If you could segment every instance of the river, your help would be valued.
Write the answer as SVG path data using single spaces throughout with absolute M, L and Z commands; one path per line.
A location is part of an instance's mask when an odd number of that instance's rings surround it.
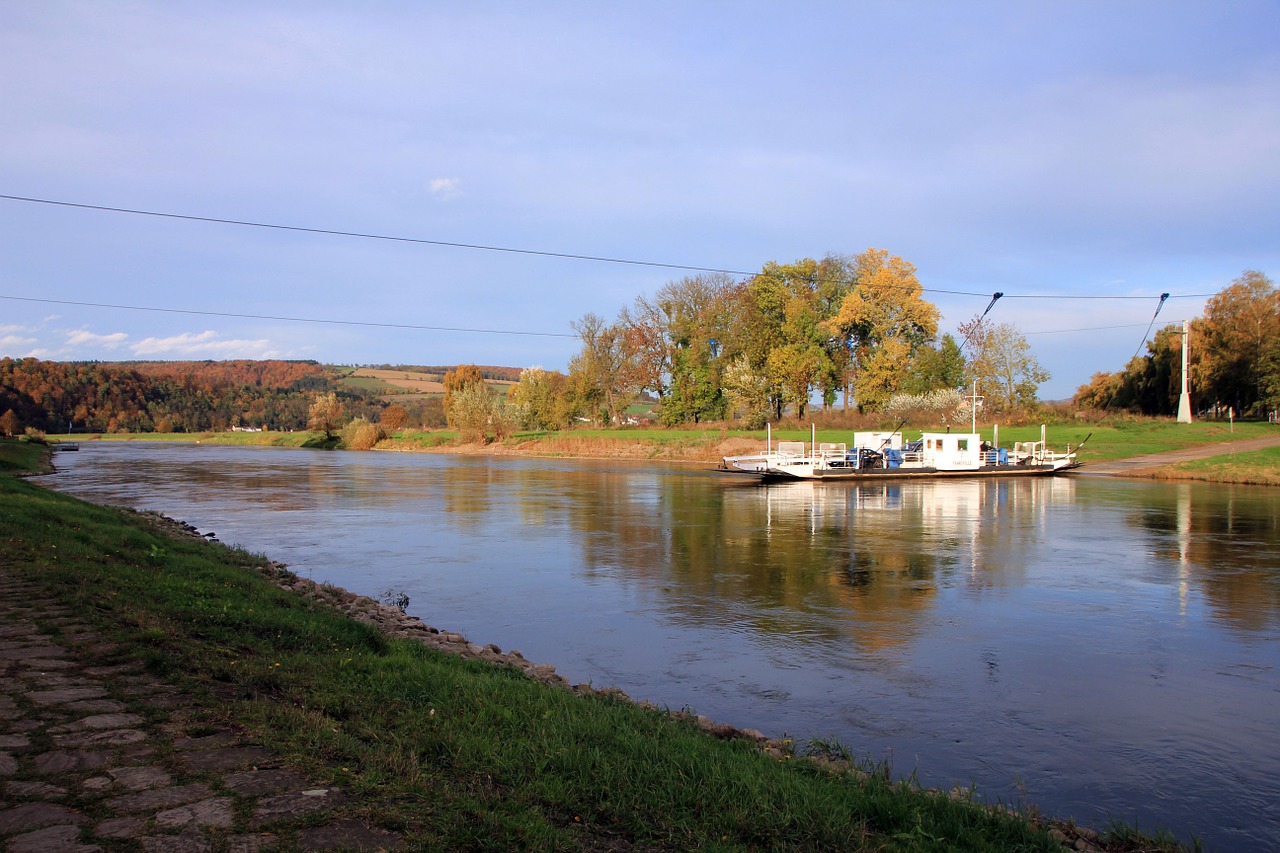
M 1200 838 L 1217 851 L 1280 851 L 1280 492 L 1263 488 L 1136 482 L 1087 477 L 887 484 L 740 484 L 690 466 L 494 457 L 337 452 L 165 444 L 87 442 L 55 458 L 59 471 L 41 482 L 92 501 L 156 510 L 290 565 L 296 573 L 377 598 L 389 590 L 409 596 L 408 611 L 430 623 L 556 666 L 570 681 L 620 687 L 632 696 L 777 736 L 833 738 L 930 786 L 973 786 L 989 801 L 1035 803 L 1043 812 L 1101 828 L 1113 820 Z

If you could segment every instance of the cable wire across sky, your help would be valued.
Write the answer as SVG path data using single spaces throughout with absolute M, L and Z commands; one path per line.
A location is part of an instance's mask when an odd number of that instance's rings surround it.
M 7 194 L 0 194 L 0 200 L 101 212 L 291 232 L 405 243 L 488 252 L 515 254 L 589 262 L 657 268 L 693 272 L 717 273 L 748 277 L 759 275 L 759 271 L 747 271 L 725 268 L 571 253 L 558 251 L 509 247 L 333 229 L 148 210 Z M 1001 297 L 1013 299 L 1148 300 L 1152 295 L 1089 294 L 1028 294 L 1000 293 Z M 989 293 L 931 288 L 922 288 L 923 292 L 951 295 L 987 298 L 998 298 Z M 1166 294 L 1166 298 L 1207 298 L 1215 294 Z
M 750 277 L 761 273 L 722 268 L 488 245 L 320 228 L 138 209 L 5 194 L 0 194 L 1 200 L 91 211 L 322 235 L 385 241 L 593 262 Z M 0 294 L 0 299 L 33 303 L 202 316 L 344 326 L 458 333 L 557 338 L 579 338 L 578 333 L 459 327 L 245 313 L 165 307 L 91 302 Z M 1148 300 L 1151 295 L 982 293 L 921 287 L 927 293 L 986 298 L 991 299 L 981 317 L 986 317 L 1001 299 Z M 1140 327 L 1140 323 L 1093 328 L 1028 331 L 1024 334 L 1037 335 L 1098 331 Z M 1172 298 L 1203 298 L 1213 294 L 1163 294 L 1144 336 L 1145 341 L 1165 301 Z

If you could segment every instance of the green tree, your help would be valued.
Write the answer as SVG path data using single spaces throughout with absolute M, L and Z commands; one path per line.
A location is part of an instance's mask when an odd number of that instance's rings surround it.
M 482 382 L 466 384 L 453 392 L 450 409 L 450 426 L 458 432 L 459 441 L 466 443 L 488 443 L 489 439 L 488 432 L 492 425 L 494 410 L 494 394 L 488 386 Z
M 640 389 L 654 392 L 660 405 L 660 417 L 665 424 L 673 425 L 723 416 L 724 402 L 720 379 L 724 356 L 732 354 L 732 347 L 727 347 L 736 324 L 738 286 L 730 276 L 723 274 L 704 274 L 666 283 L 652 298 L 639 297 L 631 308 L 620 312 L 618 323 L 622 328 L 629 361 L 633 366 Z
M 770 387 L 767 377 L 753 369 L 746 354 L 740 354 L 730 362 L 723 372 L 723 389 L 731 410 L 730 414 L 741 418 L 748 429 L 758 429 L 765 426 L 770 409 Z
M 848 284 L 848 265 L 846 259 L 831 255 L 821 261 L 808 258 L 785 265 L 770 261 L 747 284 L 741 295 L 742 315 L 734 336 L 734 352 L 745 353 L 753 370 L 767 378 L 775 417 L 779 417 L 789 405 L 803 417 L 812 391 L 818 390 L 825 406 L 833 404 L 838 391 L 845 387 L 843 372 L 845 342 L 825 325 L 843 300 Z
M 904 393 L 922 395 L 938 389 L 957 389 L 964 385 L 965 377 L 965 360 L 959 345 L 950 333 L 945 333 L 936 345 L 931 343 L 918 346 L 911 358 L 899 390 Z
M 523 370 L 519 380 L 508 393 L 507 404 L 517 416 L 522 428 L 536 430 L 558 430 L 567 426 L 569 419 L 566 383 L 566 376 L 557 372 L 550 372 L 538 367 Z

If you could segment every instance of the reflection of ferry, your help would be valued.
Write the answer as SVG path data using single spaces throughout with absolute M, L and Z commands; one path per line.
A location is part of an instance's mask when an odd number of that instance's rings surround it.
M 889 478 L 921 478 L 1049 475 L 1079 465 L 1074 452 L 1057 453 L 1048 450 L 1042 425 L 1041 441 L 1015 442 L 1012 449 L 997 447 L 983 441 L 978 433 L 923 433 L 918 441 L 904 442 L 901 432 L 855 432 L 853 444 L 792 441 L 779 441 L 775 449 L 770 437 L 765 453 L 724 458 L 719 470 L 728 473 L 747 475 L 760 479 L 852 480 L 861 481 Z

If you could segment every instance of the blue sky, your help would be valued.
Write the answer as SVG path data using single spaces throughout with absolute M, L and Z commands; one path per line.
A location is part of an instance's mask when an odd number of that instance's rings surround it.
M 437 241 L 747 271 L 778 261 L 883 248 L 914 263 L 948 330 L 982 310 L 995 290 L 1006 294 L 990 317 L 1017 325 L 1052 375 L 1041 396 L 1064 398 L 1095 371 L 1119 369 L 1138 347 L 1161 292 L 1172 292 L 1159 323 L 1198 316 L 1208 295 L 1249 269 L 1280 273 L 1280 4 L 1273 2 L 970 2 L 717 3 L 372 3 L 0 2 L 0 195 Z M 0 355 L 62 359 L 307 358 L 340 363 L 483 363 L 564 369 L 577 347 L 568 324 L 590 311 L 606 317 L 685 273 L 677 270 L 126 215 L 0 199 L 0 298 L 0 311 Z M 237 318 L 225 313 L 544 334 L 498 334 Z M 77 302 L 208 312 L 197 314 L 82 307 Z

